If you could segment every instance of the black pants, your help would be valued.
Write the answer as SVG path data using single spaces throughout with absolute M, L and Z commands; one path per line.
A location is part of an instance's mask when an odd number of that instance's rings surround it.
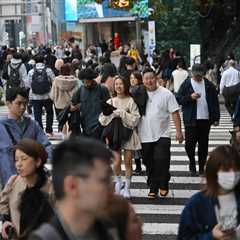
M 32 100 L 32 103 L 34 111 L 34 116 L 35 120 L 39 123 L 40 127 L 43 128 L 42 119 L 42 111 L 43 107 L 45 108 L 46 112 L 46 132 L 48 133 L 52 133 L 53 131 L 52 127 L 53 123 L 53 119 L 54 115 L 53 110 L 53 105 L 52 100 L 48 99 L 46 100 Z
M 147 174 L 148 178 L 148 184 L 150 188 L 150 189 L 154 189 L 156 190 L 159 188 L 166 190 L 168 190 L 168 185 L 170 178 L 170 150 L 171 142 L 170 138 L 161 138 L 156 142 L 146 143 L 142 143 L 143 161 L 143 162 L 146 167 Z
M 210 124 L 209 120 L 197 120 L 196 125 L 194 126 L 185 126 L 185 149 L 189 159 L 190 163 L 190 170 L 195 172 L 196 168 L 195 157 L 195 151 L 196 145 L 198 142 L 198 154 L 199 172 L 203 172 L 207 157 L 208 153 L 208 145 L 210 128 Z

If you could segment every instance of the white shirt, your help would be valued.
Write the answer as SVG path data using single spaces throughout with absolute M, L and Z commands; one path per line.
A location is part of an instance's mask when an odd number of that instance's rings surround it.
M 175 94 L 177 92 L 178 92 L 179 89 L 181 85 L 188 76 L 188 72 L 185 70 L 181 68 L 177 69 L 172 72 L 173 80 L 173 84 Z
M 174 95 L 167 89 L 162 87 L 158 87 L 155 91 L 148 91 L 148 100 L 146 108 L 146 113 L 141 119 L 138 128 L 138 132 L 142 143 L 153 142 L 158 141 L 160 137 L 166 137 L 170 138 L 170 114 L 178 110 L 179 110 L 179 106 Z
M 230 193 L 223 195 L 218 196 L 219 204 L 220 205 L 219 209 L 216 209 L 216 215 L 218 222 L 221 226 L 223 228 L 228 228 L 226 229 L 232 228 L 236 228 L 237 226 L 237 203 L 236 198 L 234 192 L 230 192 Z
M 196 93 L 200 94 L 201 98 L 200 96 L 196 101 L 197 101 L 197 119 L 209 119 L 209 114 L 208 107 L 206 99 L 205 83 L 204 80 L 200 81 L 199 82 L 192 79 L 191 80 L 191 84 L 193 88 Z
M 223 72 L 220 83 L 220 91 L 221 95 L 224 87 L 225 86 L 227 87 L 235 85 L 240 82 L 240 74 L 238 70 L 231 66 L 232 67 L 230 67 L 226 70 Z

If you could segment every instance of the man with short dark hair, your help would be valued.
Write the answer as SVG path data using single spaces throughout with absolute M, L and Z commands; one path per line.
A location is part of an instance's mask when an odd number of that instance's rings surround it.
M 51 158 L 51 145 L 47 137 L 37 123 L 37 122 L 28 117 L 24 116 L 24 112 L 25 112 L 28 101 L 28 95 L 27 91 L 23 88 L 9 88 L 6 92 L 6 104 L 8 108 L 9 112 L 7 117 L 0 120 L 0 176 L 1 182 L 4 186 L 10 176 L 16 173 L 12 150 L 14 145 L 24 138 L 30 138 L 35 140 L 44 145 L 48 153 L 49 158 Z
M 183 117 L 184 124 L 185 128 L 185 149 L 189 159 L 189 169 L 192 176 L 198 175 L 196 170 L 195 155 L 195 150 L 197 142 L 198 144 L 198 153 L 199 173 L 201 176 L 204 172 L 204 168 L 206 160 L 208 153 L 208 148 L 209 134 L 211 125 L 218 126 L 220 117 L 219 103 L 216 89 L 214 85 L 208 80 L 204 78 L 205 74 L 205 69 L 203 65 L 199 64 L 192 65 L 192 78 L 187 78 L 182 84 L 177 94 L 177 99 L 180 105 L 182 105 Z
M 56 214 L 49 224 L 43 225 L 30 236 L 30 240 L 50 240 L 54 239 L 63 240 L 77 239 L 106 240 L 111 239 L 106 227 L 100 219 L 102 215 L 102 210 L 106 207 L 111 191 L 111 167 L 110 167 L 112 155 L 110 151 L 101 143 L 94 140 L 81 137 L 82 138 L 68 140 L 58 145 L 53 152 L 52 164 L 53 184 L 56 200 Z
M 170 169 L 170 148 L 171 144 L 170 131 L 170 115 L 172 118 L 176 128 L 176 140 L 182 143 L 183 137 L 181 127 L 181 119 L 179 113 L 179 106 L 176 101 L 175 96 L 166 88 L 157 86 L 157 81 L 155 72 L 150 68 L 143 70 L 143 82 L 144 86 L 140 86 L 138 92 L 135 88 L 132 95 L 139 107 L 140 112 L 142 116 L 138 128 L 138 133 L 142 143 L 143 161 L 146 166 L 146 168 L 148 179 L 148 183 L 150 190 L 148 196 L 151 199 L 156 199 L 159 191 L 162 197 L 165 197 L 169 191 Z

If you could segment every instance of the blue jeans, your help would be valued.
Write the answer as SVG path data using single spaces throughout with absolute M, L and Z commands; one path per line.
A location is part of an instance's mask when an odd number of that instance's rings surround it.
M 33 106 L 34 114 L 34 118 L 39 124 L 42 129 L 43 129 L 42 118 L 42 113 L 43 107 L 45 108 L 46 112 L 46 133 L 52 133 L 53 131 L 52 127 L 53 123 L 54 112 L 53 111 L 53 103 L 51 99 L 46 99 L 48 100 L 32 100 L 31 102 Z

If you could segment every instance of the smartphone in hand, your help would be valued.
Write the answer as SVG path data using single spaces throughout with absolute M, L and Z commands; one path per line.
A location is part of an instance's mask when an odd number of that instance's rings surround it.
M 201 93 L 197 93 L 199 99 L 201 97 Z

